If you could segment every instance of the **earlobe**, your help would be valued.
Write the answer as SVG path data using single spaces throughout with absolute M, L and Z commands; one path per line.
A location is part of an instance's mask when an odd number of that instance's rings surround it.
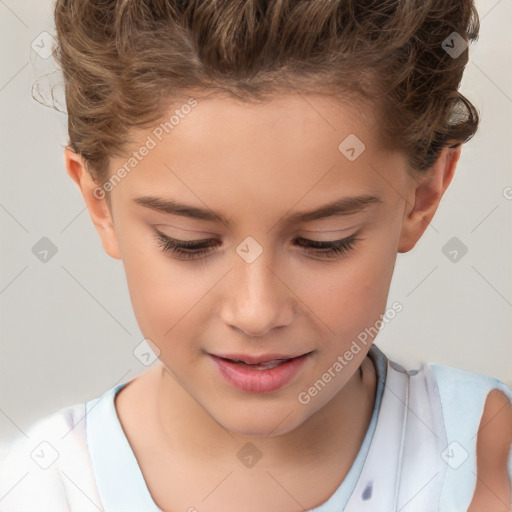
M 77 185 L 81 192 L 85 202 L 92 221 L 95 226 L 100 238 L 105 251 L 112 257 L 116 259 L 121 259 L 119 247 L 114 227 L 113 217 L 103 190 L 99 189 L 102 194 L 98 194 L 98 183 L 95 181 L 87 170 L 83 158 L 78 154 L 74 152 L 72 148 L 66 147 L 64 154 L 65 165 L 67 173 Z
M 411 199 L 406 206 L 398 248 L 398 252 L 402 253 L 410 251 L 416 244 L 430 223 L 448 186 L 452 181 L 461 152 L 461 145 L 454 148 L 444 148 L 437 160 L 412 186 L 410 195 Z

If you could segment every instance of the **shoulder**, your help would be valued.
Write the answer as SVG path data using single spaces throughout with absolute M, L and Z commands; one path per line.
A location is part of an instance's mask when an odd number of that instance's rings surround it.
M 510 512 L 511 508 L 512 449 L 512 390 L 504 383 L 496 378 L 448 366 L 430 363 L 438 388 L 448 439 L 458 441 L 468 452 L 470 464 L 465 466 L 469 477 L 474 483 L 471 487 L 471 503 L 468 512 Z M 462 468 L 457 468 L 450 477 L 454 482 L 460 476 Z
M 428 363 L 436 384 L 443 410 L 449 420 L 457 420 L 461 421 L 466 419 L 472 422 L 476 419 L 480 421 L 490 393 L 494 390 L 490 398 L 489 408 L 498 397 L 512 404 L 512 390 L 504 383 L 497 378 L 449 366 L 432 363 Z
M 89 510 L 94 500 L 98 501 L 88 467 L 88 456 L 85 429 L 85 404 L 81 403 L 63 408 L 34 422 L 24 433 L 20 433 L 14 440 L 3 444 L 0 462 L 0 511 L 5 512 L 69 512 L 70 496 L 77 492 L 76 486 L 81 487 L 90 497 L 88 506 L 82 510 Z
M 468 512 L 477 512 L 481 510 L 501 512 L 507 512 L 511 510 L 512 499 L 507 464 L 508 458 L 512 444 L 512 407 L 509 399 L 501 390 L 493 389 L 487 396 L 477 436 L 477 482 L 474 496 Z

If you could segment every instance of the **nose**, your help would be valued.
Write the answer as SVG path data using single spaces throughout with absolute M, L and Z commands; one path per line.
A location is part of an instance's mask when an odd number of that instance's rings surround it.
M 288 325 L 292 322 L 295 310 L 295 298 L 291 290 L 293 286 L 286 282 L 286 277 L 281 275 L 270 257 L 270 251 L 263 250 L 259 257 L 250 263 L 237 255 L 234 258 L 233 268 L 226 277 L 221 310 L 223 320 L 226 324 L 242 331 L 249 336 L 254 337 L 265 336 L 271 329 Z

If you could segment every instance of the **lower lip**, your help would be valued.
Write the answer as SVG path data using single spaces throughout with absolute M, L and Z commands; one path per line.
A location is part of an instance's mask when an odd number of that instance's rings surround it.
M 291 359 L 280 365 L 271 369 L 261 370 L 251 369 L 249 365 L 244 366 L 212 355 L 209 355 L 226 381 L 235 388 L 250 393 L 267 393 L 275 391 L 286 385 L 297 373 L 303 365 L 310 354 L 310 353 Z

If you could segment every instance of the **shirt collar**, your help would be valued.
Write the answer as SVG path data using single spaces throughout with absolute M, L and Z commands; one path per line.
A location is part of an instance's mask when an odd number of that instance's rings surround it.
M 101 396 L 86 403 L 86 428 L 87 442 L 99 496 L 105 512 L 162 512 L 153 501 L 135 456 L 123 430 L 116 411 L 114 400 L 116 394 L 128 383 L 124 383 L 111 388 Z

